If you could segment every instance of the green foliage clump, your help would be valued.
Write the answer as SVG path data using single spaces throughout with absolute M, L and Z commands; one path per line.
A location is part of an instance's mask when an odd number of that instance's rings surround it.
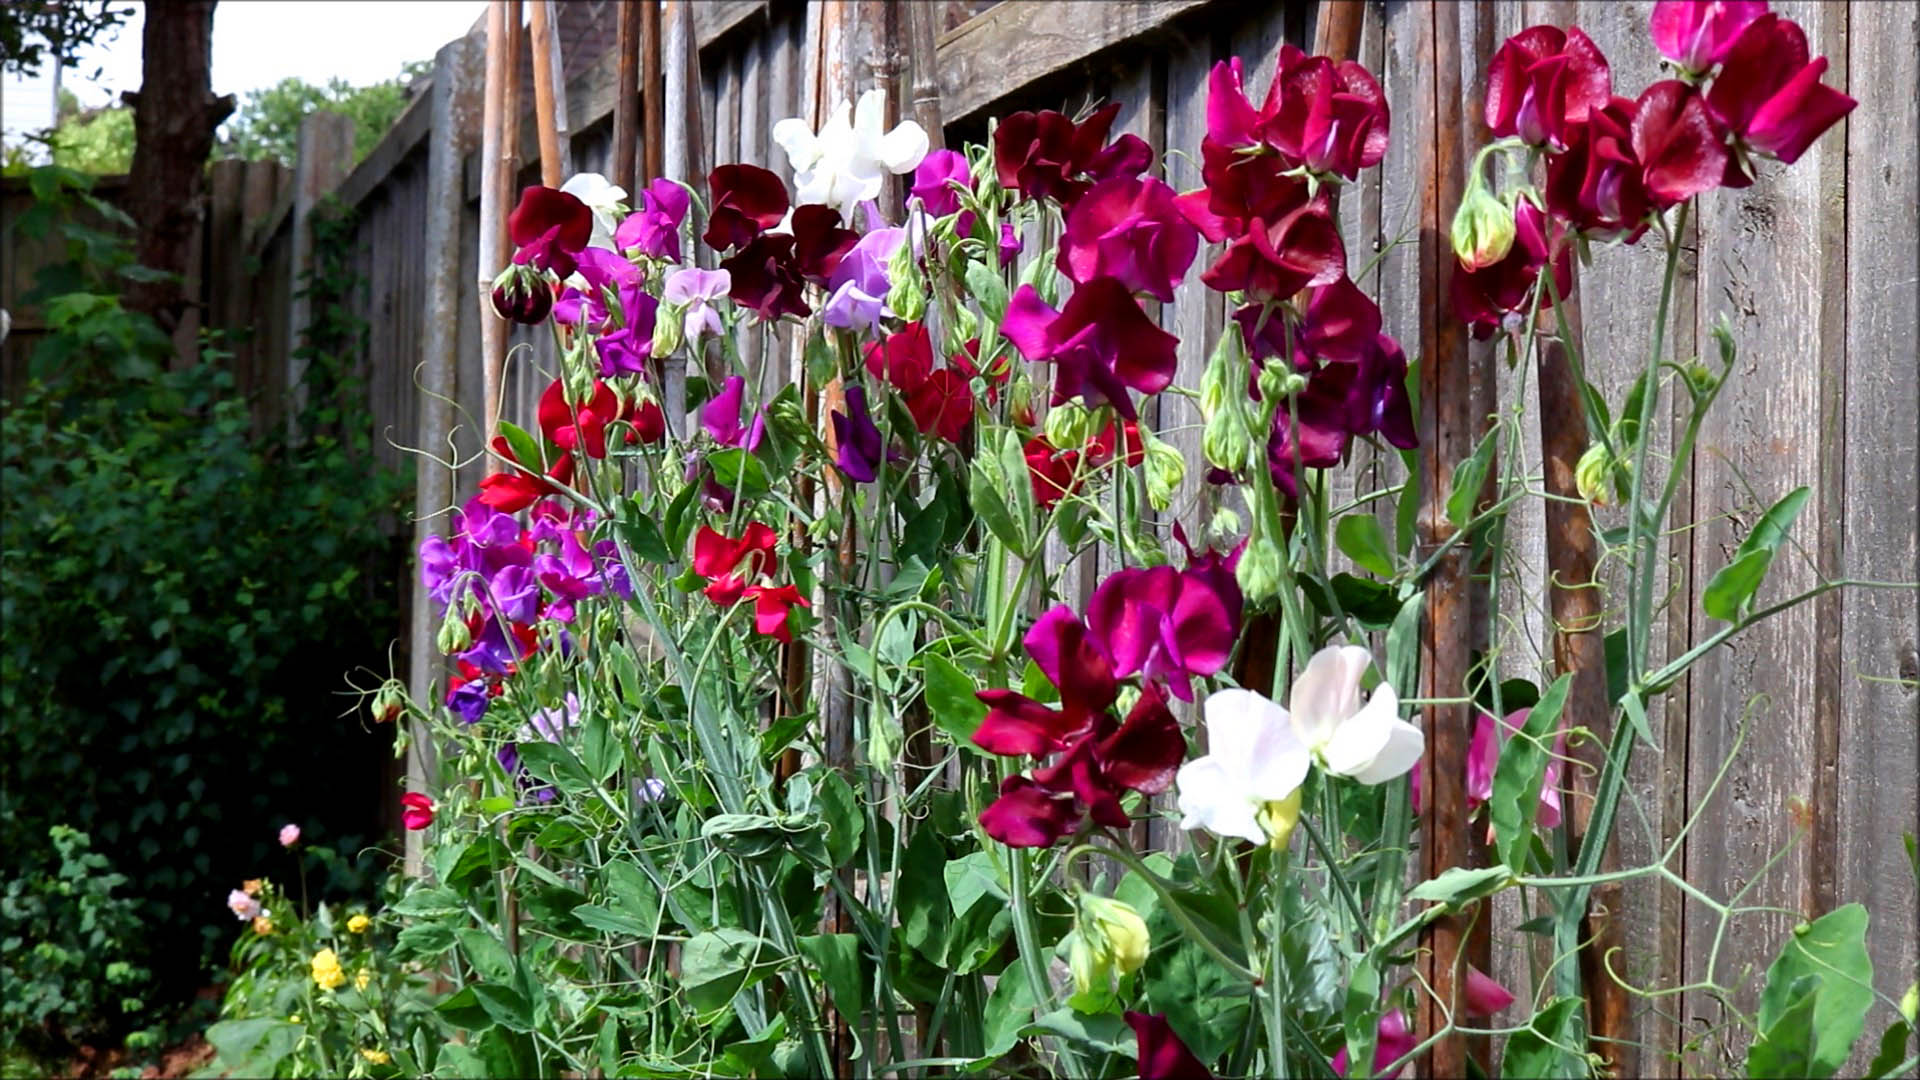
M 149 972 L 139 964 L 146 932 L 136 898 L 114 894 L 128 879 L 112 870 L 108 858 L 91 850 L 88 834 L 56 824 L 48 831 L 58 867 L 10 877 L 0 898 L 0 984 L 8 988 L 0 997 L 0 1042 L 42 1052 L 106 1033 L 140 1013 Z
M 254 160 L 277 160 L 290 166 L 296 158 L 300 123 L 312 112 L 329 111 L 344 114 L 354 121 L 356 162 L 367 155 L 404 111 L 409 101 L 407 83 L 431 69 L 431 63 L 417 62 L 404 65 L 401 76 L 359 88 L 335 77 L 322 86 L 291 76 L 268 88 L 248 92 L 227 127 L 222 146 L 222 155 Z
M 234 882 L 280 852 L 274 835 L 283 822 L 350 852 L 374 837 L 390 733 L 344 719 L 343 676 L 355 666 L 381 663 L 397 622 L 395 513 L 407 484 L 371 459 L 359 399 L 351 379 L 332 377 L 324 420 L 289 440 L 278 423 L 257 435 L 253 409 L 217 362 L 172 371 L 172 343 L 148 318 L 121 306 L 117 284 L 133 274 L 121 239 L 53 210 L 75 178 L 53 169 L 34 181 L 46 193 L 34 227 L 59 229 L 73 258 L 42 277 L 39 296 L 51 329 L 36 349 L 27 389 L 0 416 L 0 717 L 0 841 L 18 873 L 53 864 L 41 841 L 53 823 L 84 828 L 147 899 L 159 980 L 150 1001 L 176 1000 L 196 989 L 208 948 L 231 918 L 219 901 Z M 308 370 L 322 375 L 345 368 L 344 357 L 315 353 Z M 350 874 L 333 887 L 356 888 Z

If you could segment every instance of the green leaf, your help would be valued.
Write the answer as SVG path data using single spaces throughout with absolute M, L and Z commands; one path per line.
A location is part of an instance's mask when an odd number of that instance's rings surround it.
M 669 550 L 677 554 L 686 551 L 698 521 L 698 515 L 690 512 L 700 485 L 696 483 L 687 483 L 679 491 L 668 506 L 664 520 L 664 540 Z
M 624 765 L 625 743 L 613 734 L 611 717 L 603 709 L 590 709 L 582 719 L 582 761 L 590 778 L 596 783 L 603 783 Z
M 1526 1029 L 1509 1037 L 1501 1065 L 1501 1076 L 1514 1079 L 1545 1077 L 1583 1077 L 1588 1074 L 1581 1052 L 1581 1000 L 1577 998 L 1557 998 L 1532 1017 Z
M 1472 520 L 1491 461 L 1501 426 L 1496 423 L 1483 437 L 1471 457 L 1457 464 L 1452 475 L 1452 486 L 1446 504 L 1447 517 L 1456 528 L 1464 528 Z
M 1519 731 L 1506 737 L 1495 766 L 1489 810 L 1499 861 L 1509 866 L 1525 866 L 1546 770 L 1551 762 L 1551 744 L 1565 704 L 1573 676 L 1566 673 L 1554 681 L 1531 710 Z
M 1802 485 L 1781 498 L 1759 519 L 1738 550 L 1739 555 L 1761 550 L 1777 551 L 1782 545 L 1790 528 L 1810 496 L 1810 489 Z
M 1378 519 L 1366 513 L 1354 513 L 1341 518 L 1335 528 L 1335 542 L 1338 548 L 1358 566 L 1383 578 L 1394 578 L 1394 558 L 1382 526 Z
M 1702 594 L 1702 608 L 1710 617 L 1729 622 L 1736 621 L 1745 607 L 1764 580 L 1774 554 L 1773 550 L 1756 550 L 1741 554 L 1713 575 Z
M 866 824 L 865 815 L 856 793 L 838 770 L 829 769 L 820 774 L 816 800 L 820 816 L 827 827 L 826 847 L 830 866 L 837 868 L 848 865 L 859 850 Z
M 958 745 L 971 746 L 971 738 L 987 714 L 987 707 L 975 696 L 976 686 L 974 679 L 945 657 L 929 652 L 923 658 L 926 701 L 929 713 L 935 724 L 952 736 Z
M 261 1017 L 248 1019 L 221 1021 L 210 1026 L 205 1033 L 208 1042 L 213 1045 L 222 1060 L 230 1065 L 238 1074 L 276 1076 L 278 1063 L 293 1051 L 306 1027 L 276 1018 Z
M 502 1027 L 515 1032 L 532 1032 L 534 1025 L 533 1012 L 528 1000 L 512 987 L 493 983 L 477 983 L 469 986 L 482 1009 Z
M 1035 997 L 1031 990 L 1024 965 L 1016 962 L 1006 967 L 988 1000 L 982 1017 L 987 1057 L 997 1058 L 1011 1050 L 1019 1038 L 1021 1031 L 1034 1021 Z
M 500 432 L 505 438 L 509 448 L 520 464 L 537 473 L 545 467 L 544 458 L 538 442 L 528 432 L 514 424 L 505 420 L 499 420 Z
M 1342 1032 L 1350 1061 L 1370 1062 L 1374 1060 L 1379 1018 L 1382 1010 L 1379 982 L 1378 960 L 1374 952 L 1368 952 L 1356 963 L 1349 978 L 1342 1015 Z
M 514 966 L 512 957 L 501 943 L 484 931 L 476 928 L 461 928 L 454 932 L 463 953 L 474 970 L 484 979 L 494 982 L 508 982 L 513 978 Z
M 998 270 L 981 262 L 969 261 L 966 266 L 965 277 L 968 290 L 979 303 L 983 313 L 991 323 L 997 325 L 1004 321 L 1010 297 L 1006 284 Z
M 1456 908 L 1467 903 L 1500 892 L 1511 880 L 1514 874 L 1508 867 L 1502 865 L 1475 869 L 1456 867 L 1447 870 L 1434 879 L 1422 883 L 1408 893 L 1408 899 L 1434 901 Z
M 574 917 L 591 928 L 613 934 L 643 939 L 655 936 L 658 931 L 657 920 L 650 921 L 622 909 L 592 904 L 583 904 L 572 909 Z
M 439 955 L 453 947 L 455 940 L 452 927 L 439 923 L 427 923 L 403 928 L 396 937 L 396 948 L 421 959 L 428 959 Z
M 644 506 L 645 498 L 637 493 L 624 504 L 620 525 L 623 537 L 636 558 L 665 565 L 673 560 L 673 554 L 659 525 Z
M 1068 1008 L 1062 1008 L 1039 1017 L 1022 1031 L 1022 1035 L 1052 1035 L 1068 1040 L 1084 1049 L 1103 1056 L 1128 1057 L 1135 1054 L 1137 1047 L 1136 1037 L 1129 1026 L 1120 1016 L 1109 1013 L 1087 1014 Z
M 1869 920 L 1866 907 L 1854 902 L 1796 928 L 1769 969 L 1759 1004 L 1757 1024 L 1769 1046 L 1761 1062 L 1769 1069 L 1795 1060 L 1796 1023 L 1784 1023 L 1789 1012 L 1800 1006 L 1802 980 L 1813 979 L 1810 1021 L 1813 1041 L 1806 1051 L 1807 1072 L 1792 1074 L 1817 1078 L 1831 1076 L 1844 1064 L 1862 1030 L 1873 999 L 1873 967 L 1864 943 Z M 1756 1077 L 1754 1059 L 1750 1052 L 1749 1072 Z
M 691 1003 L 700 1011 L 707 1012 L 724 1007 L 744 988 L 770 974 L 779 957 L 772 944 L 743 929 L 724 927 L 694 936 L 685 943 L 682 953 L 681 977 Z
M 1904 1019 L 1893 1023 L 1883 1034 L 1878 1051 L 1868 1067 L 1866 1080 L 1880 1080 L 1891 1075 L 1894 1071 L 1907 1057 L 1907 1046 L 1912 1037 L 1913 1025 Z
M 1817 980 L 1809 975 L 1795 981 L 1791 1002 L 1758 1032 L 1748 1051 L 1747 1074 L 1753 1080 L 1805 1080 L 1818 1075 L 1813 1057 L 1815 1012 L 1817 1005 Z
M 410 917 L 429 918 L 461 913 L 464 907 L 459 897 L 450 890 L 438 887 L 415 887 L 390 908 L 390 912 Z
M 799 937 L 796 942 L 799 953 L 819 972 L 837 1010 L 851 1022 L 864 1014 L 866 998 L 863 975 L 872 966 L 862 958 L 858 936 L 847 934 L 823 934 Z
M 943 882 L 947 856 L 934 828 L 924 823 L 915 829 L 906 849 L 902 865 L 902 880 L 914 882 L 916 887 L 899 890 L 897 899 L 902 936 L 906 943 L 930 963 L 939 964 L 943 961 L 944 930 L 952 918 Z
M 739 448 L 726 448 L 709 452 L 706 459 L 714 471 L 716 483 L 750 502 L 765 495 L 772 489 L 765 470 L 758 458 Z
M 563 792 L 578 793 L 590 789 L 594 783 L 570 749 L 560 745 L 542 740 L 519 742 L 516 748 L 522 765 L 534 778 L 554 784 Z
M 1251 989 L 1227 971 L 1201 946 L 1189 939 L 1167 946 L 1156 942 L 1144 969 L 1150 1011 L 1164 1013 L 1171 1028 L 1202 1062 L 1212 1062 L 1238 1041 L 1244 1025 L 1249 1021 Z

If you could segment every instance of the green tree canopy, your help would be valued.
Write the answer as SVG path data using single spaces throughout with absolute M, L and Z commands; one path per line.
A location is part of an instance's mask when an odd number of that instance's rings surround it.
M 322 87 L 291 77 L 265 90 L 250 91 L 228 125 L 221 147 L 223 154 L 253 160 L 275 159 L 291 165 L 296 155 L 299 125 L 306 115 L 321 110 L 343 113 L 355 121 L 355 161 L 364 158 L 407 107 L 407 84 L 432 68 L 428 61 L 405 64 L 400 77 L 357 88 L 335 77 Z

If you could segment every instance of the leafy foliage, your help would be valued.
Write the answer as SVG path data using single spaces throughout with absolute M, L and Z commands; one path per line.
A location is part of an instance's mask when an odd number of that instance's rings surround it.
M 356 161 L 366 156 L 402 113 L 410 100 L 407 85 L 432 69 L 428 61 L 405 64 L 399 77 L 358 88 L 336 77 L 319 86 L 291 76 L 268 88 L 248 92 L 226 129 L 221 152 L 249 160 L 276 160 L 291 166 L 296 156 L 300 123 L 312 112 L 329 111 L 344 114 L 354 121 Z
M 73 65 L 78 49 L 114 31 L 135 11 L 132 7 L 116 6 L 116 0 L 25 0 L 0 7 L 0 70 L 8 74 L 34 75 L 49 61 L 64 67 Z

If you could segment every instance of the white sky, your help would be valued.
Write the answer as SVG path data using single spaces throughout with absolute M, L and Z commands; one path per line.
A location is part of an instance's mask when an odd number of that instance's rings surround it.
M 215 94 L 232 93 L 240 100 L 248 90 L 262 89 L 292 75 L 320 85 L 336 76 L 358 86 L 394 77 L 406 61 L 431 60 L 441 45 L 467 32 L 486 9 L 482 0 L 222 0 L 215 9 L 212 82 Z M 136 14 L 113 36 L 82 52 L 79 63 L 63 72 L 62 85 L 76 94 L 84 108 L 116 102 L 121 91 L 137 89 L 141 81 L 141 42 L 145 3 L 135 3 Z M 52 83 L 44 71 L 40 80 L 8 80 L 4 89 L 5 127 L 9 133 L 50 123 Z

